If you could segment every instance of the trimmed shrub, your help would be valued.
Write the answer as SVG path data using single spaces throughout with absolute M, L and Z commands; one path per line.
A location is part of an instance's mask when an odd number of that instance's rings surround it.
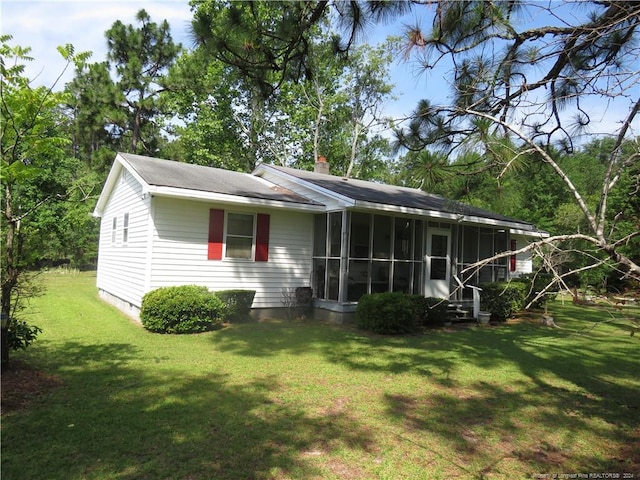
M 417 327 L 418 309 L 417 304 L 412 295 L 407 295 L 397 292 L 386 292 L 382 293 L 363 295 L 360 299 L 356 311 L 356 323 L 359 328 L 376 333 L 383 334 L 396 334 L 409 333 L 415 331 Z
M 544 272 L 538 272 L 522 275 L 513 279 L 512 282 L 519 282 L 525 284 L 526 288 L 526 297 L 524 301 L 524 306 L 534 299 L 537 293 L 543 290 L 554 278 L 552 274 Z M 531 308 L 540 308 L 544 306 L 545 300 L 551 299 L 555 299 L 556 295 L 559 290 L 559 286 L 556 282 L 551 288 L 547 290 L 547 294 L 538 299 L 532 304 Z
M 424 297 L 421 295 L 411 295 L 410 298 L 415 304 L 417 321 L 419 326 L 431 326 L 442 325 L 447 319 L 448 301 L 446 300 L 434 297 Z
M 527 290 L 526 284 L 520 282 L 495 282 L 491 283 L 486 283 L 481 285 L 482 290 L 480 294 L 481 310 L 490 312 L 492 316 L 499 320 L 505 320 L 523 308 Z
M 296 304 L 299 317 L 312 317 L 312 312 L 313 292 L 311 287 L 296 287 L 295 292 Z
M 163 287 L 147 293 L 143 298 L 140 316 L 141 322 L 146 329 L 153 332 L 180 334 L 201 332 L 220 327 L 225 314 L 225 304 L 204 286 L 190 285 L 183 286 Z
M 414 309 L 415 315 L 416 326 L 424 326 L 427 324 L 428 306 L 425 298 L 421 295 L 408 295 L 411 301 L 414 305 Z
M 426 312 L 427 312 L 425 325 L 434 326 L 444 324 L 448 319 L 448 301 L 444 299 L 433 297 L 427 297 L 423 299 L 427 307 Z
M 215 292 L 215 295 L 225 304 L 226 310 L 225 321 L 242 321 L 247 319 L 256 293 L 256 290 L 243 290 L 238 289 L 234 290 L 225 290 Z

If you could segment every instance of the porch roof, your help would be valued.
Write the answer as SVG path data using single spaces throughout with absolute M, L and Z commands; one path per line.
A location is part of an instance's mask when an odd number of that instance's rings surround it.
M 276 170 L 318 187 L 338 194 L 354 201 L 354 206 L 371 207 L 375 208 L 373 204 L 378 205 L 381 210 L 385 210 L 385 206 L 440 212 L 455 216 L 460 219 L 471 217 L 482 219 L 488 219 L 502 223 L 512 224 L 517 228 L 526 231 L 537 232 L 536 227 L 530 223 L 480 208 L 468 205 L 417 189 L 335 176 L 273 165 L 267 167 Z

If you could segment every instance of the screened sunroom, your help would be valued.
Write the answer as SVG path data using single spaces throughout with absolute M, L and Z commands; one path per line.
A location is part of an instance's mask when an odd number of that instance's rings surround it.
M 516 247 L 510 242 L 508 229 L 440 221 L 403 215 L 389 215 L 376 212 L 343 210 L 324 214 L 316 214 L 314 220 L 313 264 L 312 285 L 314 296 L 324 306 L 330 308 L 328 304 L 334 303 L 337 310 L 350 310 L 363 294 L 391 291 L 462 300 L 471 298 L 471 289 L 459 289 L 453 279 L 456 274 L 468 285 L 508 279 L 510 270 L 515 271 L 515 263 L 505 256 L 478 269 L 463 273 L 464 269 L 481 260 Z

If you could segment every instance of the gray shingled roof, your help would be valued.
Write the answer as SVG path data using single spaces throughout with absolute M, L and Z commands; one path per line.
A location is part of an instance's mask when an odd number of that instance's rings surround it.
M 311 205 L 320 204 L 282 187 L 268 184 L 251 174 L 124 153 L 119 153 L 148 185 L 162 187 L 170 187 L 251 198 Z M 531 230 L 535 229 L 532 225 L 526 222 L 415 189 L 352 179 L 271 165 L 268 166 L 299 179 L 334 192 L 356 201 L 443 212 L 451 214 L 473 216 L 526 225 L 531 225 Z
M 527 222 L 498 214 L 487 210 L 467 205 L 463 203 L 447 199 L 438 195 L 427 193 L 421 190 L 354 179 L 345 179 L 341 177 L 277 166 L 269 166 L 300 179 L 357 201 L 364 201 L 379 204 L 444 212 L 452 214 L 482 217 L 496 220 L 534 226 Z
M 250 174 L 191 164 L 125 153 L 118 153 L 122 158 L 126 160 L 141 178 L 149 185 L 161 187 L 171 187 L 213 193 L 309 205 L 321 205 L 307 198 L 286 189 L 274 185 L 272 186 Z

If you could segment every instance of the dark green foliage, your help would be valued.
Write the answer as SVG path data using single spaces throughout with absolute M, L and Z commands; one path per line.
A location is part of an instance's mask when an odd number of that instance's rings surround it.
M 167 140 L 164 134 L 165 119 L 174 115 L 162 98 L 167 90 L 166 75 L 181 50 L 181 46 L 173 42 L 168 22 L 154 23 L 144 9 L 135 14 L 137 26 L 124 24 L 118 19 L 105 34 L 107 45 L 107 61 L 88 65 L 76 71 L 76 76 L 67 86 L 67 101 L 75 153 L 97 172 L 104 175 L 113 160 L 114 151 L 160 155 Z M 112 152 L 105 159 L 104 151 Z
M 224 302 L 203 286 L 185 285 L 186 286 L 164 287 L 149 292 L 143 297 L 140 318 L 145 328 L 150 331 L 160 333 L 197 333 L 220 327 L 226 312 Z
M 424 318 L 425 322 L 425 325 L 430 326 L 442 325 L 447 321 L 448 301 L 444 299 L 432 297 L 423 297 L 423 303 L 426 307 L 425 312 L 426 314 Z
M 8 348 L 11 350 L 16 350 L 25 349 L 34 342 L 38 334 L 43 331 L 37 326 L 27 324 L 25 321 L 13 318 L 8 327 L 8 334 L 7 338 Z
M 412 296 L 397 292 L 384 292 L 386 293 L 369 294 L 362 296 L 359 301 L 356 311 L 356 323 L 359 328 L 381 334 L 397 334 L 410 333 L 416 330 L 417 326 L 418 310 L 417 304 Z
M 312 312 L 313 291 L 312 291 L 311 287 L 296 287 L 295 291 L 296 305 L 298 312 L 299 316 L 311 316 Z
M 519 282 L 525 284 L 525 295 L 524 306 L 528 305 L 536 296 L 540 292 L 546 288 L 550 284 L 553 279 L 553 275 L 545 272 L 538 272 L 534 273 L 526 274 L 512 280 L 514 282 Z M 545 300 L 551 300 L 556 298 L 556 295 L 559 290 L 559 284 L 555 283 L 546 290 L 546 294 L 532 303 L 531 308 L 541 308 L 544 304 Z
M 216 297 L 220 299 L 224 304 L 226 313 L 225 320 L 230 321 L 241 321 L 247 319 L 255 296 L 256 290 L 238 290 L 227 290 L 215 292 Z
M 482 290 L 480 294 L 481 306 L 482 310 L 490 312 L 492 316 L 500 320 L 505 320 L 523 308 L 525 299 L 528 291 L 526 284 L 521 282 L 495 282 L 491 283 L 486 283 L 481 285 Z
M 416 313 L 417 321 L 419 326 L 435 326 L 442 325 L 447 319 L 448 301 L 444 299 L 433 297 L 425 297 L 421 295 L 410 295 L 411 300 L 413 301 L 416 309 Z

